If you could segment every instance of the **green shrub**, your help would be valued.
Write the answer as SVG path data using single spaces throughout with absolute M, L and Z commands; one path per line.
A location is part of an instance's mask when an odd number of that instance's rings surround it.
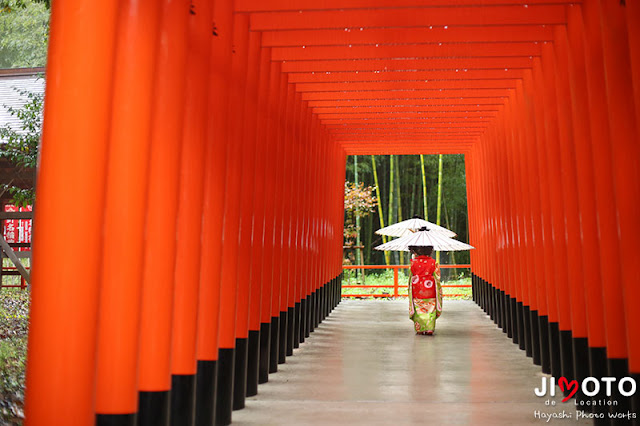
M 394 291 L 394 275 L 393 270 L 389 269 L 377 270 L 365 270 L 364 279 L 361 271 L 349 269 L 344 271 L 342 285 L 357 285 L 366 286 L 373 285 L 388 286 L 385 288 L 342 288 L 342 295 L 364 295 L 368 294 L 387 295 L 392 299 Z M 446 297 L 449 299 L 471 299 L 472 295 L 471 288 L 443 288 L 444 295 L 453 294 L 462 294 L 462 296 Z M 460 276 L 442 282 L 443 285 L 471 285 L 471 278 Z M 400 269 L 398 273 L 398 280 L 399 286 L 407 285 L 409 277 L 409 273 L 408 269 Z M 400 287 L 398 291 L 399 296 L 407 297 L 407 288 Z M 365 296 L 355 298 L 368 298 Z M 386 297 L 375 297 L 384 299 Z
M 29 311 L 29 293 L 24 289 L 0 289 L 0 424 L 21 424 L 24 416 L 23 409 L 25 382 L 25 372 Z

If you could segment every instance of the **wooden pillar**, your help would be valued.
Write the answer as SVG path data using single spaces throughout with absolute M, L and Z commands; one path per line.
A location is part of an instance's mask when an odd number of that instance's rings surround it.
M 216 33 L 211 35 L 207 42 L 197 46 L 193 49 L 198 61 L 209 60 L 207 84 L 204 86 L 208 95 L 207 104 L 208 111 L 204 157 L 206 167 L 204 172 L 200 264 L 199 308 L 197 312 L 196 392 L 195 425 L 213 424 L 215 416 L 215 407 L 218 396 L 216 390 L 217 378 L 219 373 L 220 295 L 220 273 L 222 266 L 222 235 L 226 166 L 228 123 L 228 108 L 231 53 L 232 47 L 232 26 L 227 4 L 215 1 L 210 12 L 211 20 L 208 24 L 208 31 L 214 21 L 216 25 Z M 199 14 L 196 9 L 195 18 Z
M 570 330 L 561 330 L 561 339 L 563 354 L 563 374 L 569 378 L 575 378 L 574 365 L 574 338 L 586 339 L 587 331 L 584 289 L 583 260 L 587 255 L 582 251 L 580 226 L 581 220 L 578 197 L 581 188 L 577 178 L 576 150 L 574 140 L 574 130 L 572 117 L 571 98 L 568 76 L 568 47 L 566 31 L 566 26 L 554 28 L 555 41 L 553 48 L 554 57 L 556 64 L 556 80 L 558 113 L 560 160 L 562 162 L 561 177 L 563 181 L 564 217 L 564 233 L 568 256 L 567 255 L 568 280 L 567 284 L 569 293 L 571 319 Z M 566 358 L 565 353 L 570 355 Z
M 273 196 L 267 196 L 265 200 L 264 215 L 264 248 L 262 268 L 262 281 L 261 332 L 259 376 L 259 383 L 267 382 L 271 364 L 271 349 L 273 338 L 277 338 L 277 333 L 273 333 L 272 326 L 273 319 L 271 307 L 274 296 L 273 287 L 273 266 L 275 201 Z M 265 159 L 267 166 L 264 178 L 265 188 L 273 188 L 275 184 L 275 170 L 277 166 L 277 148 L 278 144 L 277 131 L 277 125 L 280 100 L 281 64 L 277 62 L 271 62 L 269 89 L 269 103 L 271 104 L 266 133 L 268 147 Z
M 601 309 L 602 291 L 602 277 L 600 263 L 586 261 L 591 250 L 601 246 L 598 230 L 596 201 L 594 160 L 592 149 L 592 137 L 589 121 L 583 118 L 590 116 L 586 64 L 585 60 L 584 33 L 581 8 L 568 8 L 567 42 L 568 68 L 568 79 L 570 86 L 573 132 L 573 142 L 575 146 L 575 157 L 580 218 L 580 237 L 584 262 L 582 262 L 583 271 L 581 283 L 574 290 L 584 292 L 584 306 L 588 313 Z M 603 321 L 585 313 L 586 336 L 578 336 L 574 328 L 574 362 L 576 378 L 580 381 L 591 374 L 588 366 L 581 360 L 588 359 L 589 347 L 603 348 L 605 344 L 605 330 Z M 575 299 L 580 297 L 574 293 Z
M 289 319 L 287 305 L 288 301 L 289 277 L 290 245 L 289 235 L 290 229 L 291 172 L 293 161 L 292 153 L 293 135 L 293 125 L 295 106 L 295 85 L 286 83 L 286 102 L 282 126 L 283 149 L 282 154 L 282 168 L 277 192 L 278 196 L 277 201 L 277 237 L 278 254 L 275 260 L 278 264 L 279 276 L 278 280 L 279 286 L 279 302 L 276 308 L 279 319 L 278 360 L 279 365 L 286 362 L 286 352 L 288 336 L 287 332 Z M 283 73 L 282 79 L 287 82 L 287 76 Z
M 195 404 L 197 364 L 196 343 L 198 328 L 199 297 L 200 293 L 201 239 L 191 237 L 202 233 L 202 228 L 207 132 L 209 82 L 211 34 L 211 14 L 210 3 L 205 0 L 192 3 L 188 34 L 189 42 L 186 90 L 186 105 L 184 114 L 183 143 L 180 167 L 177 236 L 177 246 L 173 319 L 172 354 L 171 425 L 192 425 L 195 419 Z
M 547 44 L 543 46 L 543 53 L 540 68 L 536 69 L 537 59 L 534 58 L 534 72 L 541 74 L 536 82 L 542 99 L 544 116 L 543 121 L 544 136 L 542 140 L 544 144 L 543 148 L 547 155 L 545 166 L 548 170 L 549 182 L 551 241 L 554 251 L 555 262 L 554 277 L 550 282 L 558 315 L 558 323 L 550 323 L 550 334 L 555 349 L 552 353 L 552 374 L 557 377 L 566 374 L 562 367 L 562 359 L 569 359 L 572 354 L 567 352 L 567 346 L 562 344 L 560 331 L 570 331 L 571 321 L 570 310 L 566 308 L 570 303 L 570 298 L 568 285 L 567 252 L 565 235 L 564 194 L 563 183 L 560 169 L 548 166 L 560 160 L 558 120 L 558 112 L 555 81 L 555 65 L 553 47 Z
M 171 378 L 171 344 L 176 246 L 176 232 L 178 201 L 178 185 L 184 114 L 186 77 L 187 37 L 190 3 L 186 1 L 162 2 L 160 37 L 168 42 L 158 50 L 154 88 L 154 104 L 150 134 L 148 203 L 146 214 L 146 237 L 143 262 L 139 365 L 139 395 L 138 424 L 142 426 L 167 425 L 169 421 Z
M 238 298 L 238 277 L 240 213 L 242 161 L 244 143 L 243 136 L 245 97 L 248 57 L 248 15 L 236 14 L 233 18 L 232 30 L 233 50 L 230 67 L 229 94 L 227 107 L 229 111 L 228 119 L 229 124 L 226 142 L 227 146 L 222 243 L 222 265 L 220 279 L 220 325 L 217 387 L 216 424 L 230 424 L 234 397 L 234 386 L 236 367 L 236 351 L 238 342 L 236 336 L 236 320 L 239 303 Z M 232 12 L 230 6 L 226 16 Z M 246 347 L 238 350 L 242 354 Z M 247 344 L 245 339 L 240 345 Z
M 604 78 L 608 105 L 609 133 L 613 164 L 613 178 L 617 224 L 617 236 L 619 247 L 619 257 L 621 285 L 613 287 L 607 286 L 607 293 L 621 288 L 623 293 L 615 296 L 619 312 L 624 315 L 623 323 L 615 331 L 609 328 L 615 324 L 607 324 L 607 332 L 612 334 L 611 342 L 613 346 L 608 348 L 609 375 L 620 378 L 629 374 L 628 358 L 632 349 L 634 361 L 640 357 L 640 345 L 636 342 L 637 322 L 640 318 L 636 312 L 637 308 L 627 299 L 638 293 L 636 289 L 638 277 L 636 270 L 640 256 L 634 241 L 636 236 L 640 234 L 640 177 L 638 168 L 640 167 L 640 140 L 633 91 L 633 76 L 626 22 L 626 7 L 619 3 L 600 1 L 600 25 L 602 37 L 602 49 L 605 69 Z M 640 367 L 640 362 L 636 360 L 636 365 Z
M 255 153 L 257 141 L 256 126 L 257 122 L 258 88 L 261 70 L 260 55 L 261 33 L 251 31 L 248 35 L 248 44 L 246 66 L 246 85 L 244 99 L 244 120 L 238 123 L 242 132 L 242 138 L 241 154 L 238 164 L 234 167 L 240 174 L 238 191 L 239 205 L 238 251 L 236 264 L 237 288 L 236 341 L 236 352 L 233 406 L 234 410 L 244 408 L 246 390 L 248 357 L 249 317 L 250 301 L 254 297 L 251 293 L 253 276 L 252 263 L 248 256 L 252 251 L 252 245 L 254 213 L 253 207 L 254 195 Z
M 39 206 L 35 213 L 33 247 L 32 296 L 26 379 L 27 387 L 25 403 L 26 425 L 93 425 L 95 420 L 95 394 L 97 329 L 101 252 L 102 247 L 106 170 L 110 122 L 117 14 L 121 6 L 119 2 L 90 2 L 75 0 L 52 4 L 44 125 L 39 157 L 37 197 Z M 74 217 L 75 225 L 84 232 L 71 234 L 60 224 L 68 221 L 68 213 L 60 206 L 83 205 Z M 62 242 L 86 251 L 81 263 L 68 262 L 68 253 L 59 249 Z
M 267 197 L 265 183 L 265 174 L 269 171 L 268 156 L 268 145 L 267 130 L 269 110 L 269 82 L 272 68 L 270 64 L 270 49 L 263 48 L 260 52 L 260 80 L 258 89 L 259 93 L 257 102 L 258 110 L 258 118 L 256 124 L 256 144 L 254 152 L 254 166 L 255 170 L 253 185 L 253 233 L 251 249 L 249 256 L 251 263 L 251 278 L 249 320 L 249 332 L 247 382 L 247 396 L 257 395 L 258 390 L 260 357 L 260 342 L 263 337 L 261 332 L 262 300 L 271 296 L 263 293 L 263 282 L 264 278 L 262 273 L 265 239 L 265 197 Z
M 138 362 L 142 269 L 138 266 L 143 253 L 147 198 L 149 143 L 151 122 L 153 78 L 158 45 L 160 10 L 154 2 L 149 0 L 140 2 L 125 2 L 119 10 L 112 108 L 107 171 L 103 246 L 98 329 L 96 396 L 96 425 L 108 424 L 125 425 L 134 424 L 138 405 Z

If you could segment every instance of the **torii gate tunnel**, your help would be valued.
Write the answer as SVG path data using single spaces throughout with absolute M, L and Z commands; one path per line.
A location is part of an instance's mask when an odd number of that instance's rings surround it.
M 347 154 L 465 154 L 475 298 L 546 372 L 570 378 L 634 375 L 640 373 L 639 251 L 636 240 L 640 237 L 640 4 L 634 0 L 468 0 L 67 0 L 53 1 L 44 126 L 39 168 L 33 249 L 32 304 L 27 376 L 26 425 L 187 425 L 231 422 L 232 409 L 239 409 L 277 369 L 340 300 L 344 179 Z M 71 232 L 59 225 L 70 217 L 82 232 Z

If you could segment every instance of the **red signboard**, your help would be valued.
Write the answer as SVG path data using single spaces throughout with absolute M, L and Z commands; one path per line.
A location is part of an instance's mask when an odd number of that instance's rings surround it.
M 4 226 L 3 233 L 5 240 L 9 243 L 31 243 L 32 220 L 14 219 L 12 220 L 4 220 Z M 32 211 L 32 206 L 22 207 L 18 207 L 14 205 L 5 205 L 5 212 L 19 212 Z M 14 250 L 25 251 L 30 250 L 28 248 L 17 248 Z

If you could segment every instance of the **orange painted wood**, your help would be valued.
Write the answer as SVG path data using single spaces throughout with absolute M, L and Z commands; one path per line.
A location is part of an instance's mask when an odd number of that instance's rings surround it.
M 311 60 L 327 60 L 397 58 L 460 58 L 499 57 L 527 57 L 540 55 L 540 45 L 535 42 L 493 42 L 491 43 L 446 43 L 415 45 L 367 45 L 276 47 L 272 48 L 272 59 L 286 61 Z
M 488 106 L 497 107 L 503 104 L 501 98 L 461 98 L 456 98 L 402 99 L 375 99 L 353 100 L 346 99 L 332 100 L 323 100 L 309 101 L 308 106 L 315 108 L 328 108 L 345 109 L 359 107 L 366 107 L 370 108 L 377 107 L 382 108 L 382 107 L 415 108 L 437 106 L 452 106 L 463 105 Z
M 167 40 L 166 49 L 159 49 L 156 67 L 156 79 L 153 90 L 154 98 L 150 139 L 152 148 L 149 153 L 149 194 L 146 218 L 146 237 L 143 259 L 143 264 L 139 362 L 139 380 L 138 389 L 142 391 L 168 391 L 171 387 L 171 340 L 174 287 L 174 274 L 176 250 L 176 233 L 180 162 L 184 116 L 186 78 L 187 41 L 190 1 L 184 0 L 176 2 L 170 1 L 163 2 L 160 38 Z
M 241 284 L 238 278 L 238 265 L 241 256 L 239 235 L 240 231 L 241 207 L 241 195 L 242 191 L 241 182 L 245 143 L 243 131 L 244 123 L 247 118 L 245 114 L 245 109 L 248 68 L 248 24 L 246 15 L 233 15 L 233 53 L 231 63 L 231 78 L 228 82 L 230 91 L 227 108 L 229 108 L 229 130 L 227 138 L 226 176 L 225 181 L 222 244 L 222 264 L 220 280 L 220 323 L 219 348 L 233 349 L 236 344 L 238 318 L 236 314 L 244 308 L 240 306 L 246 304 L 248 300 L 240 298 L 240 294 L 247 295 L 249 282 L 245 279 Z
M 598 207 L 595 188 L 596 172 L 594 168 L 586 166 L 594 164 L 591 127 L 588 120 L 582 118 L 590 116 L 589 93 L 585 56 L 584 31 L 582 8 L 575 7 L 568 10 L 568 20 L 567 31 L 569 47 L 569 82 L 571 86 L 571 104 L 573 115 L 574 136 L 579 196 L 580 209 L 581 241 L 582 248 L 586 251 L 588 247 L 600 247 L 600 237 L 598 233 Z M 601 306 L 602 290 L 601 284 L 603 277 L 600 262 L 588 262 L 586 255 L 583 264 L 583 274 L 585 293 L 585 304 L 588 312 Z M 589 345 L 593 347 L 604 347 L 606 343 L 605 332 L 605 325 L 602 321 L 598 321 L 591 315 L 586 316 Z
M 588 257 L 588 250 L 582 251 L 581 230 L 580 224 L 582 219 L 580 213 L 578 195 L 581 191 L 591 191 L 589 187 L 578 182 L 577 169 L 581 165 L 576 163 L 576 152 L 574 128 L 572 117 L 571 95 L 569 75 L 568 43 L 565 26 L 554 29 L 556 40 L 554 44 L 555 57 L 557 66 L 556 71 L 556 79 L 558 91 L 558 103 L 561 159 L 563 166 L 562 177 L 563 181 L 565 209 L 565 230 L 568 255 L 568 268 L 571 272 L 568 277 L 568 281 L 572 306 L 571 313 L 571 329 L 573 337 L 587 338 L 587 323 L 584 290 L 585 286 L 583 261 Z
M 222 238 L 227 146 L 226 141 L 229 130 L 228 109 L 230 70 L 228 66 L 210 66 L 209 77 L 204 85 L 208 95 L 208 102 L 206 106 L 209 116 L 205 137 L 207 141 L 205 155 L 206 168 L 204 179 L 204 196 L 202 212 L 201 251 L 199 300 L 204 307 L 197 312 L 197 360 L 213 361 L 218 359 L 219 350 L 220 316 L 220 276 L 222 265 Z M 232 51 L 231 22 L 226 5 L 222 2 L 216 2 L 212 10 L 211 18 L 222 26 L 217 37 L 212 37 L 209 42 L 192 48 L 203 53 L 200 59 L 205 59 L 204 53 L 208 51 L 210 64 L 230 64 Z
M 320 72 L 318 73 L 293 73 L 289 74 L 289 83 L 318 83 L 341 82 L 368 82 L 401 81 L 466 80 L 506 80 L 522 78 L 523 73 L 523 69 L 500 69 L 478 70 L 474 69 L 468 70 L 453 69 L 451 70 L 429 71 L 390 71 L 382 72 L 368 71 L 332 72 L 328 74 Z
M 485 131 L 487 126 L 468 126 L 464 124 L 456 124 L 442 123 L 439 125 L 435 124 L 430 126 L 402 125 L 396 124 L 384 126 L 382 125 L 374 125 L 367 127 L 346 127 L 326 126 L 329 133 L 333 135 L 342 134 L 352 134 L 365 133 L 373 131 L 381 131 L 393 129 L 399 130 L 403 129 L 427 132 L 432 130 L 453 129 L 463 131 Z
M 209 52 L 211 40 L 209 30 L 212 11 L 209 7 L 209 2 L 203 1 L 196 4 L 200 11 L 197 15 L 190 14 L 188 63 L 187 72 L 186 103 L 183 132 L 183 141 L 180 170 L 177 235 L 200 235 L 202 228 L 202 221 L 204 194 L 206 141 L 209 98 L 208 81 L 211 64 L 209 54 L 201 55 L 202 52 Z M 177 243 L 172 341 L 172 357 L 171 364 L 172 374 L 196 375 L 196 347 L 197 337 L 201 257 L 201 241 L 188 238 L 178 238 Z
M 102 228 L 104 216 L 104 187 L 106 179 L 106 156 L 108 149 L 114 56 L 119 6 L 116 2 L 89 3 L 73 0 L 52 4 L 51 27 L 48 58 L 45 115 L 39 161 L 37 194 L 38 206 L 34 214 L 32 286 L 26 380 L 25 425 L 81 426 L 93 424 L 95 420 L 95 371 L 101 251 L 103 237 Z M 62 224 L 69 220 L 68 211 L 57 206 L 83 205 L 73 222 L 85 232 L 71 233 Z M 83 262 L 69 262 L 67 253 L 59 248 L 61 241 L 84 249 Z
M 325 60 L 291 61 L 283 63 L 283 72 L 304 72 L 363 71 L 411 70 L 453 70 L 458 69 L 462 71 L 472 69 L 498 69 L 531 68 L 533 57 L 507 57 L 505 58 L 452 58 L 414 59 L 371 59 L 349 60 Z
M 410 90 L 414 91 L 433 90 L 459 90 L 463 89 L 467 90 L 484 89 L 515 89 L 515 80 L 446 80 L 444 81 L 409 81 L 375 82 L 357 82 L 335 83 L 300 83 L 296 84 L 296 90 L 303 93 L 342 92 L 369 91 L 393 91 Z
M 549 188 L 552 183 L 550 172 L 550 168 L 546 167 L 552 159 L 547 152 L 545 142 L 546 138 L 545 125 L 545 111 L 541 88 L 544 84 L 540 63 L 538 59 L 533 71 L 525 77 L 528 89 L 528 94 L 532 97 L 536 132 L 536 140 L 535 151 L 537 156 L 538 170 L 538 179 L 542 188 Z M 554 270 L 562 266 L 558 262 L 553 241 L 552 208 L 552 200 L 550 191 L 541 191 L 541 220 L 542 242 L 544 249 L 544 260 L 546 265 Z M 545 296 L 547 303 L 549 322 L 559 322 L 556 290 L 556 286 L 547 282 Z
M 273 269 L 274 249 L 275 198 L 269 195 L 265 200 L 264 229 L 264 247 L 262 269 L 262 288 L 261 323 L 270 323 L 272 316 L 272 304 L 275 297 L 274 286 L 274 273 Z M 277 166 L 278 150 L 278 130 L 277 123 L 279 119 L 278 114 L 282 100 L 281 93 L 281 68 L 279 63 L 271 62 L 269 89 L 269 101 L 270 107 L 266 132 L 268 148 L 266 157 L 264 161 L 271 166 L 267 170 L 265 178 L 265 188 L 273 187 L 275 183 L 275 170 Z
M 379 114 L 392 113 L 399 117 L 406 117 L 405 113 L 439 113 L 462 112 L 498 112 L 498 105 L 453 105 L 451 106 L 413 106 L 409 107 L 401 106 L 371 107 L 324 107 L 313 108 L 313 112 L 319 115 L 341 117 L 352 117 L 357 114 Z
M 96 414 L 136 413 L 138 409 L 138 362 L 142 269 L 139 264 L 143 254 L 146 211 L 151 119 L 153 104 L 153 76 L 159 44 L 160 9 L 154 0 L 146 0 L 138 3 L 127 2 L 121 7 L 118 19 L 118 36 L 116 44 L 116 61 L 119 65 L 114 70 L 113 104 L 107 165 L 104 234 L 98 327 L 96 398 Z
M 637 248 L 633 248 L 634 235 L 640 235 L 640 178 L 638 168 L 640 168 L 640 138 L 635 107 L 633 93 L 633 76 L 626 22 L 626 9 L 624 5 L 600 1 L 600 14 L 605 72 L 605 84 L 608 102 L 609 130 L 612 152 L 616 215 L 618 222 L 619 261 L 621 269 L 622 289 L 633 287 L 637 281 L 637 274 L 634 269 L 640 261 L 640 257 Z M 640 345 L 636 342 L 631 346 L 627 345 L 626 325 L 622 324 L 617 330 L 606 330 L 615 335 L 611 353 L 606 353 L 610 357 L 627 357 L 627 350 L 633 350 L 634 368 L 640 368 Z M 617 298 L 616 303 L 618 310 L 624 313 L 626 322 L 638 320 L 637 309 L 630 302 L 626 304 L 624 299 Z M 624 338 L 618 335 L 621 329 L 625 329 Z M 620 306 L 631 308 L 630 312 Z M 635 340 L 630 332 L 631 341 Z
M 267 159 L 268 139 L 266 135 L 269 112 L 269 84 L 272 68 L 269 58 L 270 54 L 269 49 L 261 49 L 260 56 L 261 72 L 258 99 L 258 118 L 256 124 L 257 138 L 254 155 L 254 164 L 255 170 L 253 186 L 253 209 L 254 213 L 252 243 L 250 252 L 251 272 L 251 304 L 249 314 L 249 330 L 259 330 L 261 321 L 262 297 L 270 299 L 270 295 L 264 294 L 263 257 L 265 242 L 265 203 L 266 191 L 265 182 L 268 171 Z
M 302 30 L 268 31 L 263 32 L 263 46 L 267 47 L 314 46 L 326 46 L 384 44 L 407 44 L 487 42 L 501 42 L 552 41 L 551 27 L 540 25 L 536 26 L 522 26 L 460 27 L 451 28 L 435 27 L 414 28 L 410 31 L 400 28 L 359 28 Z
M 539 155 L 537 151 L 538 137 L 535 116 L 535 106 L 533 97 L 532 76 L 531 71 L 526 71 L 520 95 L 522 100 L 522 108 L 521 112 L 524 123 L 524 142 L 521 148 L 521 154 L 526 167 L 525 176 L 528 196 L 532 231 L 530 250 L 537 250 L 545 247 L 542 205 L 546 196 L 546 191 L 542 191 L 543 186 L 542 182 L 546 176 L 539 172 L 540 168 Z M 532 278 L 536 284 L 534 289 L 536 294 L 531 296 L 536 300 L 536 306 L 539 316 L 548 316 L 547 290 L 547 280 L 535 281 L 535 265 L 528 265 L 529 273 L 534 274 Z M 542 256 L 546 263 L 550 255 L 548 251 L 544 250 Z
M 566 202 L 563 197 L 567 189 L 560 169 L 554 168 L 549 168 L 551 205 L 551 221 L 554 250 L 557 261 L 556 290 L 558 308 L 559 326 L 561 331 L 571 331 L 571 310 L 566 308 L 571 304 L 569 287 L 568 270 L 564 265 L 568 265 L 568 258 L 566 234 Z M 542 73 L 544 77 L 545 135 L 546 148 L 550 160 L 557 160 L 562 158 L 560 128 L 559 130 L 558 95 L 555 78 L 557 71 L 553 46 L 547 44 L 542 60 Z
M 482 25 L 486 26 L 497 25 L 545 25 L 564 24 L 566 20 L 564 5 L 533 5 L 526 7 L 519 5 L 512 6 L 478 7 L 450 7 L 428 8 L 342 10 L 334 11 L 302 11 L 271 13 L 251 13 L 251 31 L 280 30 L 318 29 L 341 29 L 353 27 L 373 28 L 380 27 L 399 27 L 403 28 L 437 26 L 443 27 L 468 26 Z
M 430 90 L 408 90 L 386 91 L 377 90 L 354 92 L 309 92 L 303 94 L 303 100 L 331 100 L 348 99 L 352 100 L 373 99 L 397 99 L 401 100 L 410 99 L 445 98 L 458 98 L 491 97 L 502 98 L 509 95 L 509 89 L 432 89 Z
M 237 282 L 237 295 L 238 305 L 236 315 L 236 339 L 244 339 L 248 338 L 250 328 L 249 324 L 250 310 L 255 307 L 253 291 L 260 287 L 257 278 L 258 286 L 254 285 L 254 272 L 251 261 L 247 254 L 252 252 L 254 224 L 254 185 L 257 168 L 255 154 L 258 143 L 257 139 L 258 103 L 253 101 L 259 98 L 259 86 L 261 69 L 260 54 L 260 33 L 250 32 L 248 36 L 248 47 L 247 52 L 248 60 L 246 64 L 247 70 L 245 85 L 244 119 L 241 126 L 242 136 L 242 147 L 240 163 L 242 171 L 239 182 L 239 193 L 240 203 L 239 208 L 240 220 L 238 229 L 239 237 L 238 241 Z M 269 64 L 264 64 L 267 69 Z
M 613 165 L 609 134 L 608 103 L 606 93 L 605 76 L 600 25 L 600 10 L 598 2 L 586 2 L 582 9 L 582 15 L 584 27 L 585 68 L 589 102 L 589 122 L 593 160 L 592 166 L 600 175 L 613 176 Z M 599 243 L 596 255 L 600 264 L 602 279 L 599 283 L 601 287 L 601 306 L 607 316 L 612 318 L 614 328 L 623 320 L 619 310 L 608 312 L 609 307 L 614 309 L 616 301 L 608 302 L 612 296 L 605 283 L 609 281 L 620 282 L 622 278 L 619 263 L 619 247 L 617 237 L 617 223 L 613 183 L 608 179 L 599 179 L 594 175 L 594 189 L 597 206 Z M 612 348 L 617 355 L 624 353 L 624 348 L 615 347 L 614 341 L 617 330 L 609 331 L 609 325 L 605 322 L 605 342 L 598 340 L 589 342 L 590 347 L 603 347 Z
M 366 120 L 367 119 L 350 119 L 345 118 L 341 119 L 328 119 L 323 121 L 323 124 L 328 126 L 333 125 L 359 125 L 396 124 L 400 125 L 407 124 L 418 124 L 422 125 L 441 124 L 476 124 L 483 125 L 491 121 L 489 118 L 485 119 L 477 119 L 477 118 L 466 120 L 458 119 L 454 121 L 454 120 L 447 118 L 419 119 L 406 119 L 402 120 L 396 119 L 386 119 L 382 118 Z
M 580 3 L 572 0 L 534 0 L 530 1 L 526 0 L 405 0 L 401 2 L 390 0 L 322 0 L 318 1 L 314 0 L 275 0 L 267 2 L 259 0 L 239 0 L 236 4 L 236 10 L 240 12 L 283 11 L 330 10 L 358 9 L 379 8 L 431 7 L 454 6 L 487 6 L 512 4 L 517 5 L 554 4 Z

